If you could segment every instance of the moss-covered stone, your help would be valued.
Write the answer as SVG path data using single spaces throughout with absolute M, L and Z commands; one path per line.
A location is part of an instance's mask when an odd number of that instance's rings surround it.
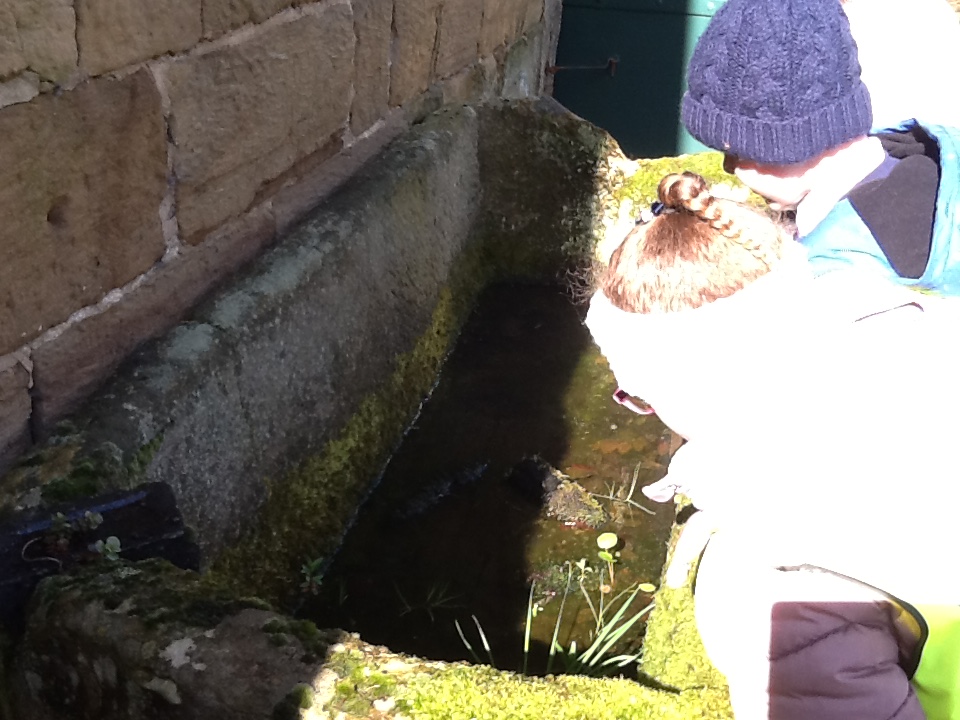
M 237 546 L 225 552 L 211 569 L 210 574 L 235 587 L 253 588 L 255 592 L 278 602 L 291 602 L 303 557 L 325 556 L 332 553 L 345 531 L 347 522 L 403 433 L 420 403 L 429 390 L 467 310 L 476 288 L 463 288 L 457 299 L 449 289 L 444 291 L 434 313 L 431 325 L 412 351 L 396 359 L 394 374 L 380 388 L 362 401 L 359 410 L 319 455 L 304 462 L 286 477 L 273 485 L 253 531 Z
M 34 601 L 40 607 L 67 594 L 78 604 L 100 601 L 107 610 L 113 610 L 126 604 L 130 616 L 141 619 L 147 627 L 172 624 L 183 627 L 212 628 L 226 617 L 246 608 L 270 610 L 270 604 L 256 597 L 238 595 L 214 576 L 200 574 L 178 568 L 161 559 L 150 559 L 133 564 L 120 561 L 112 571 L 106 572 L 101 564 L 78 566 L 73 573 L 50 577 L 38 586 Z
M 655 597 L 655 608 L 647 622 L 641 668 L 646 675 L 665 685 L 683 690 L 697 688 L 712 698 L 711 703 L 718 713 L 715 717 L 732 718 L 725 679 L 708 659 L 696 627 L 693 593 L 689 583 L 682 588 L 671 588 L 662 583 Z M 675 546 L 682 527 L 675 524 L 670 541 L 671 550 Z
M 298 720 L 301 716 L 301 710 L 308 710 L 314 706 L 315 698 L 315 694 L 313 688 L 307 684 L 300 684 L 294 687 L 274 708 L 272 715 L 273 720 Z
M 559 277 L 572 265 L 578 266 L 590 258 L 598 229 L 602 227 L 603 199 L 610 177 L 611 162 L 623 155 L 609 134 L 546 101 L 485 107 L 481 111 L 481 133 L 478 151 L 485 194 L 485 211 L 478 227 L 487 244 L 487 251 L 505 275 L 515 268 L 538 268 L 541 275 Z
M 561 522 L 584 526 L 595 529 L 600 527 L 608 521 L 610 516 L 603 506 L 578 483 L 572 480 L 564 479 L 553 492 L 548 495 L 546 510 L 548 516 L 554 517 Z
M 625 720 L 629 718 L 726 720 L 731 716 L 725 692 L 708 686 L 672 689 L 647 680 L 589 678 L 581 676 L 553 676 L 534 678 L 497 670 L 489 666 L 427 662 L 395 655 L 352 638 L 331 654 L 326 666 L 333 675 L 329 682 L 329 690 L 318 694 L 316 701 L 332 716 L 342 712 L 348 717 L 375 717 L 370 708 L 395 707 L 398 715 L 421 720 L 541 720 L 548 717 L 563 720 Z
M 110 441 L 88 443 L 85 433 L 73 423 L 58 424 L 58 431 L 47 444 L 37 447 L 0 480 L 0 514 L 9 514 L 20 508 L 45 507 L 67 502 L 73 502 L 111 491 L 129 489 L 143 481 L 147 464 L 162 442 L 162 435 L 143 445 L 127 460 L 118 445 Z

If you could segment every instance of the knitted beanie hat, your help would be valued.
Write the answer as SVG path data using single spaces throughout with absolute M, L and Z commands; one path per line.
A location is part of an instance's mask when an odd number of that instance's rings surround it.
M 688 69 L 688 90 L 682 99 L 682 121 L 691 134 L 709 147 L 764 164 L 790 164 L 806 161 L 861 135 L 868 135 L 873 121 L 869 92 L 861 80 L 857 49 L 839 0 L 729 0 L 718 10 L 697 43 Z

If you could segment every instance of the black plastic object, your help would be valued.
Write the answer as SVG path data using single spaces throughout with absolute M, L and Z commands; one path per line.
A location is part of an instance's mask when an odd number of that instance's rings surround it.
M 24 608 L 38 582 L 47 576 L 66 571 L 80 563 L 109 562 L 104 551 L 94 549 L 98 540 L 105 542 L 113 535 L 120 541 L 119 557 L 132 561 L 161 556 L 182 569 L 199 570 L 200 552 L 184 524 L 172 490 L 165 483 L 149 483 L 127 491 L 121 491 L 42 509 L 18 513 L 17 517 L 0 525 L 0 627 L 9 632 L 18 633 L 22 627 Z M 90 530 L 90 516 L 99 516 L 100 523 Z

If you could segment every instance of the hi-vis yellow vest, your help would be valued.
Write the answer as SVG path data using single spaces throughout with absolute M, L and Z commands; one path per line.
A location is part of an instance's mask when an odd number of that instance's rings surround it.
M 914 687 L 928 720 L 960 720 L 960 606 L 930 605 L 910 605 L 896 598 L 888 596 L 899 614 L 898 621 L 901 626 L 908 629 L 917 642 L 915 652 L 904 668 Z

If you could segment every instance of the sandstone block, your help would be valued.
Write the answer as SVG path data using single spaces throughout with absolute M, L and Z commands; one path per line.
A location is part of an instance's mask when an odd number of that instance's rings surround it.
M 354 29 L 356 37 L 354 96 L 351 114 L 351 130 L 357 136 L 368 129 L 378 120 L 387 114 L 390 83 L 390 61 L 391 27 L 393 12 L 392 4 L 374 0 L 354 0 Z
M 474 103 L 492 100 L 497 94 L 498 75 L 496 62 L 492 57 L 477 62 L 445 80 L 442 85 L 443 91 L 443 104 L 449 104 L 453 103 L 464 104 Z
M 25 66 L 39 74 L 42 78 L 58 82 L 64 82 L 77 69 L 76 22 L 73 0 L 7 0 L 15 19 L 17 33 Z
M 159 96 L 148 72 L 140 71 L 121 80 L 97 79 L 59 96 L 47 95 L 0 110 L 0 137 L 18 139 L 0 144 L 0 210 L 5 220 L 0 226 L 0 355 L 23 345 L 48 328 L 61 322 L 80 308 L 99 301 L 110 290 L 122 286 L 152 266 L 165 252 L 158 210 L 166 187 L 167 146 Z
M 213 38 L 249 23 L 260 23 L 286 8 L 300 4 L 306 0 L 202 0 L 203 34 L 205 38 Z
M 480 40 L 480 55 L 487 55 L 502 46 L 513 42 L 540 20 L 543 12 L 543 0 L 483 0 L 483 23 Z
M 163 54 L 184 51 L 194 46 L 199 40 L 202 32 L 200 7 L 195 0 L 77 0 L 77 37 L 80 69 L 87 74 L 95 75 L 149 59 Z
M 394 109 L 377 128 L 336 155 L 299 176 L 296 182 L 279 190 L 271 199 L 271 205 L 276 219 L 278 236 L 282 236 L 291 231 L 304 215 L 346 182 L 350 177 L 407 128 L 407 120 L 401 109 Z
M 260 29 L 236 44 L 217 48 L 201 55 L 180 59 L 159 70 L 170 97 L 176 172 L 180 182 L 177 191 L 178 217 L 183 238 L 196 243 L 206 232 L 249 208 L 262 185 L 280 176 L 301 159 L 320 149 L 342 130 L 348 119 L 353 71 L 353 17 L 348 3 L 335 1 L 289 22 Z
M 394 8 L 394 24 L 396 32 L 394 57 L 391 69 L 390 100 L 391 105 L 402 105 L 426 90 L 431 82 L 434 65 L 442 0 L 396 0 Z
M 28 102 L 39 94 L 39 76 L 35 73 L 26 71 L 7 81 L 0 83 L 0 108 L 19 103 Z
M 13 356 L 0 357 L 0 473 L 4 472 L 9 466 L 30 444 L 30 431 L 31 401 L 29 393 L 30 376 L 26 368 Z
M 445 78 L 468 66 L 477 59 L 479 38 L 483 14 L 483 4 L 474 0 L 446 0 L 441 9 L 435 75 L 440 78 Z
M 523 25 L 523 32 L 528 32 L 538 23 L 543 19 L 550 9 L 545 5 L 552 0 L 525 0 L 524 4 L 525 10 Z
M 3 1 L 0 5 L 0 76 L 7 77 L 21 71 L 26 68 L 26 62 L 23 56 L 22 48 L 17 27 L 16 17 L 10 4 Z
M 36 348 L 33 355 L 35 404 L 33 423 L 38 435 L 43 436 L 61 419 L 78 408 L 95 389 L 112 374 L 127 356 L 143 342 L 159 336 L 179 322 L 198 301 L 243 265 L 250 261 L 274 240 L 274 222 L 271 212 L 259 210 L 220 229 L 202 246 L 186 248 L 180 255 L 160 268 L 145 282 L 106 310 L 70 326 L 57 338 Z

